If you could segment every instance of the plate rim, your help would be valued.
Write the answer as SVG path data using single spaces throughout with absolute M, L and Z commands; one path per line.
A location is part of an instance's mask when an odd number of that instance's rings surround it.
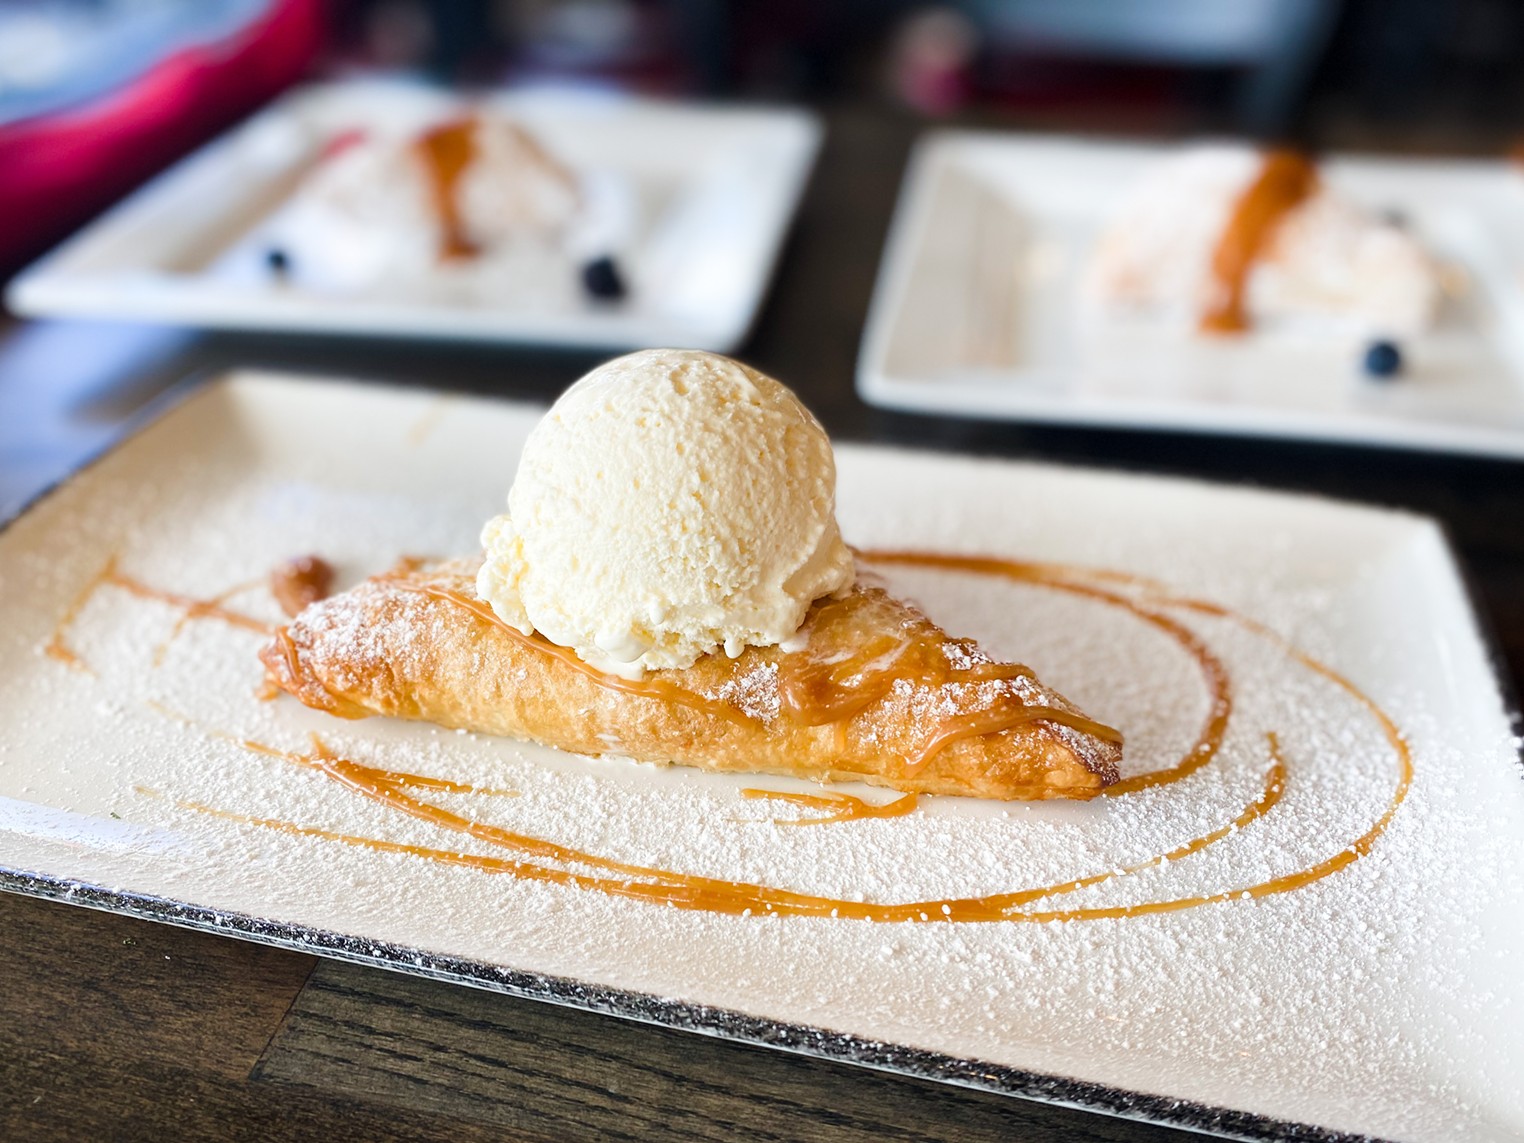
M 1297 1143 L 1399 1143 L 1392 1139 L 1001 1064 L 668 997 L 406 946 L 145 893 L 0 863 L 0 892 L 59 902 L 325 958 L 498 993 L 929 1082 L 1249 1143 L 1283 1139 Z M 191 405 L 251 383 L 306 381 L 371 390 L 384 395 L 435 398 L 457 391 L 414 385 L 379 384 L 359 378 L 268 369 L 235 369 L 187 377 L 142 406 L 120 434 L 0 519 L 0 537 L 59 493 L 77 477 Z M 1155 473 L 1137 474 L 1091 465 L 1060 465 L 1038 461 L 1049 467 L 1183 483 L 1223 490 L 1318 501 L 1393 516 L 1431 527 L 1479 636 L 1485 665 L 1498 689 L 1502 711 L 1514 733 L 1515 766 L 1524 780 L 1524 715 L 1501 656 L 1500 644 L 1444 524 L 1430 515 L 1328 496 Z M 877 447 L 924 456 L 969 456 L 955 451 L 842 439 L 854 447 Z M 494 405 L 530 405 L 514 399 L 462 391 L 455 395 Z

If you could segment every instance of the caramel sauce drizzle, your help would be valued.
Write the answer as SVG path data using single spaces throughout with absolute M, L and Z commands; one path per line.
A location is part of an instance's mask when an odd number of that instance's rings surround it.
M 913 647 L 910 640 L 885 637 L 871 642 L 856 654 L 836 662 L 813 659 L 803 653 L 786 656 L 779 665 L 778 686 L 781 705 L 798 722 L 807 726 L 844 723 L 886 695 L 899 675 L 895 668 Z
M 735 915 L 817 916 L 890 923 L 1032 921 L 1065 920 L 1131 915 L 1132 910 L 1159 911 L 1230 899 L 1262 887 L 1205 897 L 1104 910 L 1086 909 L 1034 913 L 1021 910 L 1025 904 L 1126 877 L 1202 850 L 1258 819 L 1279 801 L 1285 789 L 1285 769 L 1276 740 L 1270 736 L 1273 761 L 1262 794 L 1226 825 L 1137 864 L 1067 881 L 979 897 L 936 899 L 903 903 L 859 902 L 747 883 L 678 873 L 618 861 L 467 818 L 411 796 L 386 772 L 340 757 L 315 736 L 311 754 L 293 754 L 245 741 L 246 748 L 314 769 L 352 791 L 414 818 L 526 856 L 599 870 L 594 876 L 526 861 L 399 843 L 377 838 L 338 833 L 279 820 L 237 815 L 190 803 L 180 803 L 185 808 L 298 836 L 310 836 L 380 851 L 404 853 L 438 863 L 468 866 L 483 871 L 563 884 L 680 908 Z M 1349 863 L 1324 863 L 1293 876 L 1316 880 Z M 786 801 L 810 795 L 783 795 Z
M 378 782 L 404 789 L 424 789 L 448 793 L 503 797 L 518 797 L 521 791 L 503 787 L 481 787 L 441 777 L 396 770 L 366 767 L 367 772 Z M 279 750 L 250 739 L 236 739 L 231 736 L 218 734 L 254 753 L 282 759 L 300 765 L 323 769 L 337 759 L 315 735 L 313 754 L 305 755 Z
M 76 669 L 93 674 L 92 668 L 67 644 L 67 635 L 83 610 L 102 586 L 114 586 L 140 598 L 161 602 L 181 610 L 182 614 L 163 645 L 155 651 L 155 665 L 159 664 L 168 645 L 183 629 L 184 624 L 191 619 L 212 618 L 233 626 L 265 635 L 278 636 L 278 628 L 226 607 L 226 600 L 249 589 L 253 584 L 238 585 L 208 600 L 200 599 L 155 588 L 120 571 L 117 556 L 111 555 L 98 573 L 84 585 L 62 614 L 43 650 L 45 654 Z
M 222 597 L 205 600 L 156 588 L 120 572 L 114 558 L 108 562 L 100 580 L 102 584 L 118 587 L 137 597 L 160 602 L 179 609 L 190 619 L 213 618 L 231 626 L 273 637 L 277 627 L 228 608 L 221 601 Z M 243 588 L 234 588 L 229 594 L 235 594 Z
M 835 724 L 838 748 L 846 752 L 850 720 L 881 700 L 902 682 L 929 687 L 1036 678 L 1029 666 L 982 661 L 971 641 L 951 639 L 928 621 L 923 620 L 897 633 L 874 637 L 851 655 L 821 659 L 806 650 L 784 655 L 778 660 L 777 681 L 782 715 L 804 726 Z M 1066 709 L 1024 701 L 1018 690 L 1005 690 L 986 708 L 947 715 L 902 763 L 901 773 L 908 778 L 923 769 L 941 750 L 960 740 L 1005 732 L 1040 720 L 1063 726 L 1118 744 L 1122 734 L 1113 728 Z M 809 620 L 811 631 L 834 624 L 841 605 L 831 599 L 817 604 Z M 972 662 L 954 665 L 948 647 L 961 649 Z
M 66 642 L 67 634 L 104 581 L 106 576 L 115 572 L 116 556 L 111 556 L 101 570 L 81 587 L 61 615 L 43 649 L 48 656 L 74 669 L 91 675 L 95 672 Z
M 467 238 L 459 204 L 458 194 L 461 177 L 475 159 L 477 122 L 474 117 L 466 117 L 436 126 L 420 136 L 415 146 L 428 174 L 433 205 L 441 227 L 440 259 L 449 260 L 473 257 L 479 252 L 478 247 Z
M 192 620 L 202 616 L 187 608 L 180 614 L 170 632 L 155 650 L 153 660 L 155 667 L 162 665 L 170 647 L 183 632 Z M 258 581 L 249 581 L 235 586 L 215 595 L 205 602 L 204 606 L 223 608 L 228 601 L 258 586 Z
M 1238 333 L 1250 328 L 1246 307 L 1247 284 L 1254 265 L 1265 253 L 1281 220 L 1314 192 L 1318 183 L 1315 164 L 1303 154 L 1279 148 L 1266 153 L 1259 174 L 1238 200 L 1214 251 L 1212 262 L 1213 296 L 1198 322 L 1202 333 Z
M 1103 796 L 1116 796 L 1177 782 L 1209 764 L 1219 753 L 1233 710 L 1232 682 L 1224 664 L 1194 632 L 1165 613 L 1142 606 L 1124 593 L 1084 581 L 1086 577 L 1106 582 L 1145 583 L 1150 589 L 1157 585 L 1112 571 L 1089 577 L 1088 570 L 1059 565 L 989 557 L 893 550 L 860 552 L 863 559 L 879 564 L 921 566 L 951 571 L 961 571 L 1032 584 L 1089 598 L 1127 611 L 1167 634 L 1196 660 L 1208 690 L 1210 706 L 1206 721 L 1195 742 L 1177 763 L 1169 767 L 1124 778 L 1098 792 Z M 1112 735 L 1120 736 L 1108 727 L 1093 724 Z M 1109 737 L 1089 729 L 1100 737 Z
M 864 553 L 866 559 L 991 575 L 1068 591 L 1129 610 L 1180 642 L 1196 658 L 1212 696 L 1212 708 L 1196 744 L 1178 764 L 1120 782 L 1111 790 L 1123 793 L 1173 783 L 1201 768 L 1219 752 L 1233 704 L 1227 669 L 1192 631 L 1155 608 L 1167 605 L 1233 621 L 1280 647 L 1291 659 L 1333 684 L 1364 708 L 1377 723 L 1398 759 L 1398 783 L 1382 814 L 1356 841 L 1311 866 L 1236 889 L 1111 907 L 1025 909 L 1027 905 L 1128 876 L 1198 853 L 1259 819 L 1280 802 L 1288 781 L 1277 736 L 1266 736 L 1272 761 L 1262 792 L 1229 823 L 1136 864 L 1066 881 L 984 896 L 895 903 L 850 901 L 756 884 L 678 873 L 608 858 L 469 818 L 415 796 L 411 789 L 460 794 L 512 795 L 515 791 L 478 787 L 448 779 L 368 766 L 336 754 L 314 735 L 312 752 L 299 754 L 235 738 L 247 751 L 310 768 L 352 792 L 408 816 L 518 855 L 512 858 L 458 852 L 334 832 L 289 822 L 239 815 L 187 802 L 187 809 L 278 831 L 533 880 L 547 881 L 675 907 L 735 915 L 825 916 L 886 923 L 953 922 L 1051 922 L 1129 918 L 1290 892 L 1332 875 L 1369 853 L 1404 801 L 1413 777 L 1412 753 L 1395 722 L 1352 682 L 1257 621 L 1211 602 L 1162 594 L 1153 582 L 1106 572 L 1089 578 L 1103 583 L 1132 583 L 1156 594 L 1147 608 L 1114 589 L 1083 581 L 1084 570 L 992 558 L 909 552 Z M 266 634 L 272 628 L 215 603 L 161 591 L 120 574 L 113 558 L 66 612 L 53 642 L 66 650 L 62 635 L 96 587 L 109 582 L 139 597 L 172 604 L 192 618 L 212 618 Z M 766 797 L 829 812 L 818 824 L 909 813 L 916 807 L 914 794 L 880 806 L 843 794 L 814 795 L 748 790 L 742 796 Z M 451 600 L 501 624 L 486 606 L 451 591 L 419 587 Z M 543 860 L 596 871 L 588 874 L 544 865 Z
M 858 797 L 837 792 L 825 792 L 818 794 L 746 788 L 740 792 L 744 799 L 764 799 L 783 802 L 826 812 L 824 817 L 788 819 L 773 819 L 773 824 L 785 826 L 821 825 L 844 821 L 874 818 L 889 818 L 903 816 L 913 811 L 918 805 L 919 795 L 910 793 L 885 803 L 875 804 Z
M 807 726 L 835 723 L 838 747 L 845 752 L 850 719 L 885 696 L 899 680 L 936 684 L 1034 677 L 1031 669 L 1019 664 L 977 663 L 968 668 L 956 668 L 924 638 L 917 640 L 877 640 L 846 661 L 825 663 L 810 659 L 807 653 L 785 655 L 778 670 L 780 701 L 784 714 Z M 394 577 L 389 578 L 394 585 L 452 603 L 489 622 L 525 646 L 554 657 L 608 689 L 680 705 L 745 726 L 753 719 L 730 702 L 712 699 L 658 676 L 632 680 L 604 672 L 581 659 L 572 649 L 554 644 L 537 634 L 525 635 L 501 619 L 486 602 L 445 587 Z M 1118 730 L 1069 710 L 1024 702 L 1011 694 L 992 708 L 947 716 L 901 769 L 907 777 L 918 772 L 942 749 L 961 739 L 998 733 L 1039 721 L 1059 724 L 1119 744 L 1122 737 Z M 295 647 L 282 630 L 279 643 L 296 678 Z M 916 658 L 915 667 L 899 670 L 901 663 Z
M 1127 918 L 1290 892 L 1332 875 L 1367 854 L 1392 820 L 1412 781 L 1411 753 L 1395 723 L 1348 679 L 1297 649 L 1261 624 L 1204 601 L 1177 599 L 1168 602 L 1213 615 L 1239 619 L 1249 630 L 1275 639 L 1292 657 L 1354 698 L 1377 722 L 1399 760 L 1399 782 L 1385 810 L 1367 831 L 1348 846 L 1309 867 L 1233 890 L 1108 907 L 1026 909 L 1027 905 L 1128 876 L 1198 853 L 1258 820 L 1279 803 L 1287 786 L 1286 766 L 1276 736 L 1266 736 L 1272 760 L 1262 792 L 1229 823 L 1136 864 L 1065 881 L 986 896 L 901 903 L 858 902 L 633 866 L 477 822 L 412 797 L 379 772 L 336 756 L 322 747 L 300 759 L 353 791 L 413 817 L 496 846 L 599 871 L 592 876 L 515 859 L 413 846 L 262 819 L 238 819 L 277 830 L 391 852 L 404 852 L 431 861 L 564 884 L 665 905 L 743 916 L 755 914 L 821 916 L 889 923 L 955 922 L 1061 922 Z M 1044 566 L 981 558 L 893 553 L 889 559 L 976 571 L 1058 586 Z M 1199 768 L 1200 744 L 1182 764 L 1146 775 L 1154 786 L 1174 781 Z M 1213 755 L 1220 745 L 1222 729 L 1214 727 L 1232 706 L 1217 702 L 1202 737 Z M 1065 581 L 1063 587 L 1134 608 L 1147 616 L 1159 614 L 1126 602 L 1115 592 Z M 1226 671 L 1213 656 L 1219 675 L 1204 676 L 1226 687 Z

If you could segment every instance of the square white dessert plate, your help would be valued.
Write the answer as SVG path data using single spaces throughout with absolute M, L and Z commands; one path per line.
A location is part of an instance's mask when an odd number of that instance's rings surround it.
M 568 257 L 560 287 L 466 290 L 439 279 L 348 293 L 283 282 L 263 269 L 264 225 L 298 192 L 302 178 L 333 141 L 357 130 L 394 134 L 405 124 L 427 125 L 463 102 L 436 89 L 394 82 L 354 81 L 298 89 L 180 162 L 14 279 L 6 301 L 20 315 L 147 320 L 227 328 L 620 348 L 669 344 L 724 350 L 738 345 L 753 322 L 822 135 L 817 118 L 796 109 L 707 106 L 551 90 L 492 93 L 476 102 L 519 120 L 569 167 L 625 188 L 632 236 L 619 261 L 632 290 L 621 303 L 595 303 L 574 286 L 578 265 Z
M 0 883 L 4 888 L 898 1072 L 1243 1138 L 1524 1139 L 1524 983 L 1514 963 L 1524 940 L 1524 784 L 1501 688 L 1445 541 L 1428 519 L 1324 500 L 1174 480 L 841 445 L 838 510 L 845 535 L 862 550 L 911 549 L 1027 560 L 1021 579 L 866 558 L 864 564 L 950 629 L 1021 662 L 1127 736 L 1124 778 L 1202 762 L 1181 779 L 1087 802 L 1005 803 L 925 797 L 910 814 L 802 825 L 821 811 L 740 791 L 821 792 L 802 782 L 571 756 L 531 745 L 379 719 L 347 722 L 259 694 L 261 634 L 190 606 L 209 599 L 260 624 L 279 621 L 264 572 L 293 554 L 323 553 L 349 584 L 407 554 L 471 553 L 482 521 L 499 509 L 536 408 L 466 398 L 250 373 L 208 386 L 40 501 L 0 532 Z M 619 887 L 681 874 L 788 891 L 835 904 L 804 916 L 785 905 L 728 913 L 626 898 Z M 492 828 L 473 835 L 369 799 L 310 764 L 314 736 L 349 763 L 456 783 L 406 786 L 407 796 Z M 516 850 L 508 833 L 571 847 L 574 857 Z M 1014 893 L 1001 919 L 980 918 L 980 898 Z M 607 876 L 607 861 L 653 870 Z M 838 787 L 875 804 L 888 792 Z
M 1109 326 L 1080 318 L 1079 283 L 1094 241 L 1140 177 L 1173 148 L 1020 135 L 938 132 L 924 138 L 913 154 L 879 274 L 859 359 L 858 389 L 869 403 L 911 411 L 1064 424 L 1260 435 L 1524 457 L 1524 175 L 1505 162 L 1392 160 L 1331 156 L 1319 166 L 1326 183 L 1376 211 L 1396 211 L 1439 258 L 1450 289 L 1433 332 L 1403 342 L 1405 368 L 1399 378 L 1379 382 L 1362 374 L 1363 345 L 1340 337 L 1270 330 L 1213 339 L 1152 329 L 1140 321 Z

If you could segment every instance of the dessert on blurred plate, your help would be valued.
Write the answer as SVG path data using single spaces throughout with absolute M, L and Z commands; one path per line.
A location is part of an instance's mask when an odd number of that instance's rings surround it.
M 950 637 L 919 611 L 860 578 L 835 519 L 835 463 L 825 431 L 786 386 L 733 360 L 697 351 L 651 350 L 612 360 L 581 379 L 559 399 L 526 441 L 505 513 L 484 527 L 485 558 L 403 566 L 307 607 L 260 653 L 272 682 L 308 705 L 346 718 L 382 714 L 540 742 L 560 749 L 711 769 L 863 781 L 904 791 L 1003 798 L 1091 797 L 1117 778 L 1121 735 L 1089 718 L 1021 665 L 996 662 L 969 640 Z
M 603 173 L 573 171 L 522 125 L 503 114 L 482 110 L 445 119 L 413 134 L 349 133 L 330 142 L 285 204 L 261 228 L 258 239 L 269 276 L 317 291 L 356 294 L 474 293 L 482 300 L 544 292 L 580 292 L 599 301 L 617 301 L 627 290 L 619 254 L 629 235 L 632 208 L 629 187 Z
M 1440 269 L 1419 241 L 1397 219 L 1377 214 L 1323 183 L 1312 160 L 1296 152 L 1227 145 L 1193 147 L 1158 163 L 1132 188 L 1095 245 L 1083 281 L 1084 306 L 1091 316 L 1106 321 L 1135 320 L 1182 333 L 1233 334 L 1260 329 L 1351 339 L 1396 339 L 1423 333 L 1433 325 L 1441 295 Z

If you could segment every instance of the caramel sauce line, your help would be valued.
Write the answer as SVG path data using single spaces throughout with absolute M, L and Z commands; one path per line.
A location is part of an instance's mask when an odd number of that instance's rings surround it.
M 911 793 L 884 803 L 876 804 L 852 795 L 834 792 L 817 794 L 746 788 L 741 790 L 741 797 L 749 800 L 760 799 L 774 800 L 828 812 L 824 817 L 789 819 L 773 819 L 773 824 L 783 826 L 800 826 L 821 825 L 850 820 L 899 817 L 910 813 L 918 806 L 919 794 Z
M 807 662 L 804 666 L 794 665 L 799 656 L 788 656 L 779 664 L 778 683 L 780 705 L 797 722 L 809 726 L 831 723 L 842 725 L 888 693 L 896 676 L 891 668 L 912 648 L 909 640 L 899 640 L 892 649 L 871 647 L 838 663 Z M 866 671 L 866 678 L 857 678 L 857 685 L 849 685 L 854 676 L 862 675 L 876 660 L 885 665 L 874 671 Z M 814 693 L 823 689 L 824 695 Z
M 118 565 L 118 557 L 113 554 L 105 562 L 99 571 L 81 588 L 62 614 L 43 650 L 48 656 L 89 674 L 95 673 L 67 643 L 66 637 L 81 613 L 100 588 L 107 585 L 115 586 L 140 598 L 151 599 L 179 608 L 182 612 L 166 641 L 155 652 L 155 665 L 161 662 L 169 644 L 180 634 L 185 623 L 192 618 L 215 618 L 231 625 L 269 635 L 275 634 L 277 628 L 222 606 L 227 599 L 254 585 L 241 584 L 207 601 L 157 589 L 121 572 Z
M 403 788 L 416 788 L 451 793 L 487 796 L 517 797 L 521 792 L 510 788 L 476 786 L 450 779 L 390 769 L 367 767 L 368 771 L 380 782 Z M 300 765 L 322 770 L 324 761 L 333 756 L 315 739 L 315 754 L 303 755 L 280 750 L 249 739 L 240 739 L 216 732 L 210 732 L 252 752 L 285 760 Z
M 1140 863 L 1065 882 L 973 898 L 951 898 L 893 904 L 850 901 L 741 882 L 677 873 L 613 860 L 469 819 L 405 794 L 383 776 L 387 773 L 335 755 L 316 738 L 313 755 L 299 755 L 248 742 L 242 744 L 256 753 L 281 758 L 318 771 L 356 793 L 425 822 L 534 857 L 626 875 L 624 880 L 584 875 L 527 862 L 342 834 L 273 819 L 250 818 L 188 804 L 188 808 L 296 835 L 312 836 L 389 852 L 401 852 L 433 861 L 577 886 L 678 907 L 735 915 L 764 914 L 831 917 L 879 922 L 908 923 L 935 921 L 984 922 L 1070 918 L 1019 911 L 1023 904 L 1128 876 L 1200 851 L 1258 819 L 1279 801 L 1285 788 L 1285 768 L 1272 735 L 1271 747 L 1274 760 L 1261 795 L 1228 824 Z M 786 800 L 813 799 L 815 795 L 754 791 Z
M 1314 669 L 1348 692 L 1373 714 L 1399 756 L 1399 780 L 1388 805 L 1373 825 L 1350 845 L 1313 866 L 1246 887 L 1207 895 L 1194 896 L 1109 908 L 1097 908 L 1025 914 L 1019 920 L 1061 921 L 1117 919 L 1172 912 L 1235 900 L 1256 899 L 1287 893 L 1308 886 L 1341 870 L 1368 854 L 1394 818 L 1411 785 L 1413 770 L 1410 751 L 1400 732 L 1390 718 L 1348 681 L 1320 663 Z
M 50 637 L 43 649 L 48 656 L 72 668 L 94 676 L 94 670 L 66 643 L 66 636 L 96 592 L 109 576 L 115 574 L 117 557 L 113 554 L 106 561 L 102 568 L 83 585 L 72 599 L 55 625 Z
M 473 116 L 438 125 L 425 133 L 415 143 L 416 151 L 427 172 L 432 202 L 441 230 L 440 256 L 443 261 L 472 257 L 479 252 L 477 246 L 467 238 L 459 200 L 459 184 L 466 170 L 475 159 L 477 150 L 475 136 L 478 126 Z
M 316 768 L 348 789 L 419 820 L 466 835 L 489 844 L 568 864 L 579 864 L 632 878 L 646 878 L 642 892 L 669 890 L 680 898 L 713 903 L 731 894 L 745 899 L 737 908 L 760 908 L 770 911 L 779 906 L 791 906 L 790 911 L 806 909 L 822 899 L 770 887 L 748 885 L 695 875 L 686 875 L 598 856 L 555 842 L 518 833 L 460 815 L 413 797 L 385 780 L 379 771 L 332 753 L 318 741 L 311 761 L 316 763 Z
M 951 716 L 941 722 L 931 736 L 914 755 L 906 759 L 902 774 L 911 777 L 924 768 L 938 752 L 958 741 L 999 733 L 1040 721 L 1063 725 L 1108 741 L 1120 741 L 1120 734 L 1115 729 L 1083 716 L 1046 705 L 1017 704 L 998 706 L 984 710 Z M 1109 787 L 1096 792 L 1107 793 Z
M 157 700 L 147 699 L 143 704 L 158 714 L 215 738 L 230 742 L 254 753 L 299 764 L 315 765 L 309 757 L 277 749 L 251 739 L 242 738 L 211 727 Z M 449 779 L 396 770 L 380 769 L 375 771 L 391 783 L 411 788 L 422 788 L 451 793 L 509 797 L 517 797 L 521 792 L 510 788 L 480 787 Z
M 1178 860 L 1206 849 L 1262 817 L 1282 799 L 1286 787 L 1287 775 L 1277 736 L 1272 732 L 1267 734 L 1272 760 L 1261 795 L 1228 824 L 1167 851 L 1130 866 L 1050 886 L 1045 890 L 1030 890 L 1011 895 L 1010 905 L 1018 905 L 1100 884 L 1119 876 L 1128 876 Z
M 171 646 L 181 635 L 192 620 L 201 616 L 189 609 L 185 609 L 177 619 L 169 634 L 155 649 L 153 661 L 155 667 L 161 666 Z M 229 600 L 258 586 L 260 581 L 255 580 L 236 585 L 204 601 L 204 606 L 221 609 Z
M 430 848 L 299 825 L 278 819 L 270 819 L 236 813 L 194 802 L 177 801 L 179 808 L 220 819 L 267 829 L 288 835 L 336 842 L 380 852 L 396 853 L 423 858 L 435 863 L 467 867 L 491 874 L 508 874 L 521 879 L 546 881 L 578 888 L 601 890 L 612 895 L 622 895 L 623 883 L 600 879 L 535 865 L 529 862 Z
M 276 625 L 263 622 L 223 606 L 217 602 L 200 599 L 158 589 L 113 570 L 102 582 L 120 588 L 137 597 L 157 601 L 181 609 L 187 618 L 213 618 L 232 626 L 268 636 L 274 636 Z
M 1209 333 L 1238 333 L 1250 328 L 1246 302 L 1248 280 L 1256 262 L 1265 254 L 1282 219 L 1314 193 L 1317 185 L 1316 167 L 1305 155 L 1283 149 L 1266 152 L 1258 174 L 1236 203 L 1214 251 L 1211 266 L 1213 294 L 1199 320 L 1199 330 Z

